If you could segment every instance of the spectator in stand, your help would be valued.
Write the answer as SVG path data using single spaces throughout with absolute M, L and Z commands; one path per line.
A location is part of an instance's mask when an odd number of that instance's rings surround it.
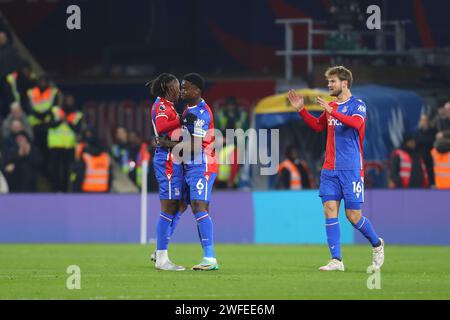
M 130 169 L 129 164 L 130 158 L 129 151 L 130 153 L 130 148 L 128 140 L 128 133 L 125 127 L 118 127 L 116 130 L 116 143 L 112 146 L 111 150 L 111 154 L 116 163 L 120 166 L 122 172 L 128 175 Z
M 3 157 L 2 166 L 2 170 L 8 183 L 10 192 L 33 192 L 37 191 L 36 186 L 36 170 L 42 161 L 38 151 L 32 143 L 30 138 L 24 129 L 22 123 L 18 120 L 13 120 L 11 124 L 11 134 L 8 138 L 4 140 L 2 151 Z
M 0 75 L 1 79 L 14 70 L 18 69 L 20 62 L 20 57 L 17 51 L 13 46 L 6 31 L 0 30 Z
M 2 125 L 2 136 L 5 138 L 9 136 L 10 134 L 10 130 L 11 124 L 13 120 L 18 120 L 22 123 L 24 131 L 27 133 L 30 140 L 33 140 L 33 132 L 26 115 L 23 111 L 22 107 L 21 106 L 18 102 L 13 102 L 10 107 L 10 112 L 4 121 Z
M 436 140 L 434 144 L 434 148 L 432 149 L 431 153 L 433 160 L 435 179 L 435 185 L 436 189 L 450 189 L 450 130 L 439 132 L 436 136 Z
M 285 155 L 286 159 L 280 163 L 278 170 L 278 175 L 276 183 L 276 189 L 289 189 L 294 190 L 305 189 L 309 189 L 313 188 L 313 177 L 308 165 L 305 161 L 301 159 L 300 154 L 300 149 L 296 146 L 292 145 L 286 148 Z
M 5 118 L 9 111 L 9 106 L 12 101 L 10 99 L 10 93 L 9 86 L 6 80 L 7 75 L 18 68 L 20 60 L 16 50 L 12 45 L 6 30 L 0 28 L 0 118 Z
M 216 114 L 215 126 L 224 133 L 226 129 L 235 129 L 240 128 L 246 131 L 249 127 L 249 118 L 248 113 L 244 109 L 239 107 L 237 101 L 235 97 L 229 96 L 225 101 L 224 105 Z
M 30 102 L 27 93 L 28 90 L 36 86 L 36 75 L 32 71 L 30 63 L 26 60 L 22 60 L 19 69 L 10 73 L 6 76 L 6 80 L 9 87 L 7 95 L 9 96 L 8 100 L 12 102 L 14 101 L 20 103 L 27 114 L 31 112 Z
M 435 140 L 436 133 L 436 129 L 431 127 L 429 119 L 427 115 L 422 114 L 419 121 L 418 130 L 415 132 L 414 137 L 416 141 L 416 147 L 418 152 L 421 156 L 424 161 L 429 179 L 430 185 L 434 185 L 434 179 L 433 160 L 431 155 L 431 151 L 433 148 L 433 144 Z
M 433 120 L 432 126 L 438 131 L 443 131 L 450 130 L 450 101 L 448 101 L 442 106 L 438 108 L 438 111 L 436 116 Z
M 425 164 L 419 152 L 417 151 L 415 138 L 411 135 L 405 135 L 402 146 L 394 151 L 391 156 L 390 175 L 388 184 L 389 188 L 426 188 L 430 187 L 429 182 L 428 175 Z

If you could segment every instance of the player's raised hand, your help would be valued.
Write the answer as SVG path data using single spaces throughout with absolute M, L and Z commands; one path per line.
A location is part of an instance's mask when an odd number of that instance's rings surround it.
M 291 89 L 288 93 L 288 98 L 292 107 L 298 111 L 301 111 L 304 107 L 304 100 L 303 96 L 299 96 L 295 91 Z
M 319 105 L 325 109 L 328 113 L 331 113 L 333 109 L 322 97 L 317 97 L 317 101 Z

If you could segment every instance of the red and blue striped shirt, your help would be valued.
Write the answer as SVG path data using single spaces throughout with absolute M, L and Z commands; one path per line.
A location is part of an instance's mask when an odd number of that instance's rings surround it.
M 323 169 L 336 170 L 351 170 L 358 169 L 363 170 L 363 145 L 365 129 L 366 111 L 366 104 L 361 100 L 352 96 L 347 100 L 341 103 L 335 102 L 328 103 L 334 109 L 330 114 L 325 111 L 317 118 L 313 117 L 304 107 L 300 112 L 300 114 L 308 125 L 317 132 L 320 132 L 327 128 L 327 138 L 325 160 L 323 165 Z

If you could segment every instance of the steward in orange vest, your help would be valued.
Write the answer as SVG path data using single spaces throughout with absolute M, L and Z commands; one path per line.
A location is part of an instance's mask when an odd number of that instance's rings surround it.
M 446 133 L 448 134 L 444 134 L 444 137 L 437 139 L 431 152 L 432 158 L 433 158 L 435 178 L 435 183 L 436 189 L 450 189 L 450 132 Z
M 297 147 L 293 146 L 289 146 L 286 151 L 286 160 L 280 163 L 278 170 L 278 176 L 276 184 L 276 189 L 290 189 L 292 190 L 309 189 L 313 187 L 313 178 L 306 161 L 300 159 L 299 151 Z
M 29 99 L 31 111 L 29 118 L 30 123 L 33 127 L 49 123 L 51 116 L 51 108 L 56 105 L 59 105 L 59 93 L 58 89 L 50 85 L 48 76 L 41 76 L 38 81 L 38 85 L 28 90 L 27 93 Z
M 401 148 L 394 150 L 391 156 L 390 176 L 389 187 L 392 188 L 426 188 L 430 187 L 428 176 L 425 164 L 420 154 L 416 150 L 416 143 L 415 138 L 411 136 L 406 136 Z
M 81 188 L 82 192 L 106 192 L 110 190 L 109 181 L 109 173 L 111 165 L 110 160 L 109 153 L 103 152 L 97 155 L 86 152 L 82 154 L 82 158 L 85 165 L 85 170 L 84 179 Z
M 101 148 L 96 138 L 92 138 L 87 141 L 87 145 L 82 152 L 80 161 L 77 164 L 71 177 L 73 191 L 80 192 L 90 192 L 94 193 L 109 192 L 111 188 L 112 176 L 112 170 L 111 159 L 108 153 Z
M 47 142 L 48 128 L 51 120 L 52 106 L 59 105 L 58 103 L 60 99 L 59 90 L 56 88 L 51 86 L 48 77 L 44 76 L 40 76 L 37 87 L 32 88 L 27 91 L 27 95 L 30 103 L 30 115 L 28 116 L 28 120 L 33 130 L 34 139 L 34 143 L 40 151 L 44 159 L 49 159 Z M 40 169 L 45 176 L 49 176 L 48 162 L 46 166 Z

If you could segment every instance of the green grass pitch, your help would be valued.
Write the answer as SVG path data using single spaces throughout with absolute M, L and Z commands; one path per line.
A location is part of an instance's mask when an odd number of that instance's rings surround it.
M 223 244 L 215 246 L 221 270 L 216 272 L 203 272 L 187 270 L 182 272 L 156 271 L 148 258 L 154 246 L 128 245 L 70 244 L 52 245 L 36 244 L 10 245 L 0 244 L 0 299 L 179 299 L 332 299 L 450 299 L 450 247 L 420 246 L 394 246 L 387 243 L 385 264 L 381 272 L 381 289 L 368 290 L 366 281 L 370 275 L 365 272 L 371 261 L 371 250 L 369 246 L 343 246 L 343 253 L 346 271 L 329 273 L 316 271 L 318 267 L 327 261 L 328 251 L 327 246 L 287 245 L 235 245 Z M 170 256 L 173 261 L 189 268 L 200 261 L 202 251 L 198 244 L 171 244 Z M 68 276 L 66 272 L 68 265 L 78 265 L 81 270 L 81 290 L 70 290 L 65 287 Z

